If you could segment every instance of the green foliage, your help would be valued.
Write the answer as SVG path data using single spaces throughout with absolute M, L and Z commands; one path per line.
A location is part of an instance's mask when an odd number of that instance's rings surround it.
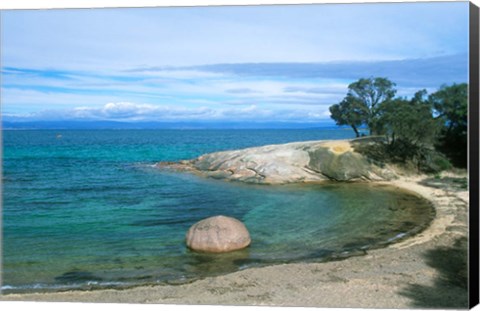
M 378 118 L 381 104 L 391 100 L 395 95 L 394 83 L 385 78 L 370 78 L 366 79 L 361 79 L 349 85 L 347 95 L 341 102 L 330 107 L 331 118 L 335 120 L 337 125 L 350 125 L 358 137 L 359 135 L 358 128 L 363 125 L 367 125 L 370 130 L 370 134 L 379 134 Z
M 365 151 L 377 158 L 384 157 L 392 162 L 407 164 L 425 172 L 437 172 L 452 168 L 451 162 L 442 153 L 448 155 L 455 165 L 466 166 L 467 160 L 467 114 L 468 110 L 467 97 L 468 91 L 467 84 L 454 84 L 450 86 L 443 86 L 436 92 L 427 97 L 427 90 L 418 91 L 411 99 L 401 98 L 394 98 L 396 92 L 394 83 L 385 78 L 360 79 L 349 85 L 347 95 L 341 102 L 330 107 L 331 117 L 335 120 L 337 125 L 350 125 L 358 137 L 359 133 L 358 128 L 367 125 L 371 135 L 385 135 L 385 142 L 380 147 Z
M 351 97 L 361 105 L 364 112 L 364 118 L 363 122 L 368 126 L 371 135 L 381 134 L 381 129 L 378 123 L 379 123 L 378 117 L 381 110 L 381 105 L 391 100 L 395 95 L 396 91 L 394 88 L 396 84 L 385 78 L 376 77 L 376 78 L 360 79 L 348 86 L 347 98 Z
M 381 108 L 381 114 L 379 121 L 382 126 L 383 131 L 387 138 L 388 143 L 386 150 L 392 160 L 397 162 L 408 163 L 419 171 L 433 173 L 452 168 L 450 162 L 441 154 L 434 149 L 442 124 L 439 120 L 434 118 L 432 106 L 430 101 L 426 99 L 427 95 L 426 89 L 416 92 L 411 100 L 399 98 L 384 103 Z
M 437 152 L 435 155 L 434 153 L 430 159 L 431 166 L 430 164 L 430 166 L 432 171 L 436 171 L 437 172 L 451 169 L 452 165 L 449 160 Z
M 438 173 L 442 171 L 448 170 L 452 168 L 452 166 L 448 159 L 443 155 L 433 149 L 429 149 L 422 152 L 421 157 L 418 162 L 418 169 L 420 172 L 431 173 Z
M 429 100 L 433 107 L 438 120 L 442 121 L 442 128 L 440 133 L 439 140 L 436 147 L 448 156 L 456 166 L 463 167 L 467 167 L 468 126 L 468 87 L 466 83 L 461 84 L 454 84 L 450 86 L 443 86 L 436 92 L 429 96 Z
M 381 143 L 377 139 L 377 143 L 371 144 L 356 145 L 355 150 L 360 153 L 365 155 L 371 160 L 379 163 L 393 163 L 399 165 L 405 169 L 428 173 L 435 173 L 452 168 L 452 166 L 446 157 L 435 150 L 435 149 L 417 145 L 412 145 L 409 141 L 403 140 L 397 140 L 394 144 L 388 143 Z
M 456 127 L 467 127 L 468 101 L 467 103 L 468 95 L 468 87 L 466 83 L 461 84 L 454 84 L 450 86 L 442 85 L 438 91 L 430 95 L 429 98 L 434 108 L 439 115 L 438 117 L 443 119 L 445 121 L 446 129 L 451 130 Z
M 416 93 L 412 99 L 408 100 L 400 98 L 386 102 L 382 105 L 379 120 L 383 133 L 388 137 L 388 140 L 392 146 L 400 141 L 412 148 L 430 147 L 434 144 L 441 125 L 432 115 L 432 109 L 430 103 L 424 99 L 427 91 L 423 90 Z
M 335 120 L 337 125 L 350 125 L 358 138 L 360 135 L 358 129 L 361 126 L 365 119 L 366 113 L 361 103 L 351 96 L 347 96 L 343 101 L 338 104 L 332 105 L 329 109 L 331 113 L 331 117 Z

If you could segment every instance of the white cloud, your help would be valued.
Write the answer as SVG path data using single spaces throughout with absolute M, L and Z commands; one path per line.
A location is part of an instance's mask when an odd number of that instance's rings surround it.
M 291 79 L 285 80 L 275 80 L 278 78 L 239 78 L 234 75 L 224 75 L 220 78 L 205 79 L 186 75 L 181 79 L 169 79 L 166 74 L 164 78 L 145 76 L 141 73 L 133 73 L 129 75 L 122 72 L 113 72 L 109 75 L 104 74 L 98 75 L 79 72 L 63 72 L 62 75 L 68 75 L 69 79 L 64 80 L 52 77 L 52 72 L 45 70 L 39 70 L 32 73 L 26 68 L 23 72 L 19 69 L 17 73 L 9 72 L 4 78 L 4 86 L 2 94 L 2 103 L 12 113 L 37 112 L 48 109 L 60 109 L 76 111 L 77 107 L 98 107 L 107 103 L 124 103 L 104 107 L 103 114 L 108 115 L 127 115 L 134 110 L 138 112 L 142 110 L 146 113 L 157 113 L 160 106 L 185 107 L 193 108 L 208 107 L 218 108 L 232 105 L 243 106 L 255 105 L 275 110 L 277 105 L 289 105 L 294 106 L 330 104 L 339 100 L 339 90 L 342 85 L 346 91 L 346 85 L 335 81 L 315 80 L 308 81 Z M 146 105 L 133 107 L 125 103 L 138 103 L 147 101 L 152 107 Z M 322 86 L 326 93 L 303 91 Z M 81 113 L 86 114 L 88 110 L 83 109 Z M 338 93 L 327 93 L 328 90 Z M 292 88 L 298 91 L 291 92 Z
M 108 103 L 99 108 L 85 107 L 77 107 L 71 110 L 65 111 L 67 116 L 74 118 L 96 119 L 109 120 L 135 121 L 160 120 L 171 120 L 182 119 L 189 120 L 197 118 L 202 118 L 210 116 L 212 113 L 211 109 L 205 107 L 195 108 L 176 107 L 168 106 L 162 106 L 147 104 L 141 104 L 126 102 L 119 102 L 117 103 Z
M 202 77 L 198 70 L 184 70 L 180 68 L 181 75 L 170 79 L 167 73 L 177 71 L 172 69 L 158 74 L 145 75 L 142 71 L 128 73 L 124 71 L 100 72 L 89 73 L 73 71 L 34 70 L 26 68 L 7 69 L 3 78 L 1 97 L 3 111 L 11 115 L 18 114 L 34 113 L 36 117 L 69 117 L 101 119 L 151 120 L 168 119 L 227 119 L 229 113 L 237 118 L 258 119 L 262 117 L 272 119 L 285 118 L 294 119 L 294 111 L 299 111 L 298 120 L 325 117 L 329 106 L 340 101 L 346 95 L 348 84 L 378 67 L 382 67 L 380 63 L 357 64 L 358 69 L 354 71 L 350 63 L 324 64 L 242 64 L 209 66 L 226 70 L 218 75 L 215 71 L 211 77 L 208 72 Z M 400 74 L 403 79 L 397 86 L 399 96 L 411 96 L 420 89 L 425 88 L 431 93 L 436 90 L 427 86 L 434 85 L 433 81 L 442 81 L 443 83 L 462 82 L 462 76 L 466 76 L 466 66 L 467 60 L 458 55 L 439 59 L 403 61 L 393 66 L 389 72 L 401 72 L 400 67 L 411 74 Z M 344 72 L 339 76 L 329 76 L 336 71 Z M 436 68 L 434 72 L 430 73 L 422 68 Z M 318 78 L 318 72 L 327 71 L 325 75 Z M 424 76 L 418 74 L 427 72 Z M 452 59 L 457 61 L 455 66 Z
M 320 108 L 316 113 L 310 110 L 298 109 L 292 109 L 274 110 L 253 105 L 242 107 L 230 107 L 213 109 L 208 107 L 202 107 L 192 108 L 175 106 L 142 104 L 127 102 L 119 102 L 117 103 L 108 103 L 100 107 L 89 107 L 81 106 L 65 110 L 43 110 L 35 113 L 13 114 L 5 114 L 6 119 L 15 117 L 16 120 L 29 121 L 46 120 L 50 121 L 55 120 L 99 120 L 122 121 L 156 121 L 158 122 L 167 121 L 239 121 L 312 121 L 326 119 Z

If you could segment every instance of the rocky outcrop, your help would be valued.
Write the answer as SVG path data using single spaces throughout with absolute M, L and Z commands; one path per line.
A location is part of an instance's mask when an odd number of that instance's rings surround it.
M 328 180 L 343 181 L 355 181 L 359 180 L 374 181 L 390 180 L 396 177 L 395 171 L 387 165 L 374 161 L 365 155 L 356 151 L 357 147 L 364 147 L 369 144 L 375 144 L 373 139 L 365 139 L 299 142 L 250 148 L 239 150 L 219 152 L 203 155 L 195 159 L 173 163 L 158 162 L 157 167 L 170 168 L 196 173 L 207 177 L 252 183 L 273 184 L 278 184 L 298 182 L 316 182 Z
M 251 241 L 249 233 L 244 224 L 238 220 L 234 218 L 223 216 L 215 216 L 200 221 L 191 226 L 186 235 L 186 243 L 189 248 L 193 250 L 202 252 L 221 253 L 242 249 L 248 246 Z

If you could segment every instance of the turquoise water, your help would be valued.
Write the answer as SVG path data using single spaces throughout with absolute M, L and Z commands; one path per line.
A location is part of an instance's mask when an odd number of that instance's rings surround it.
M 117 287 L 156 283 L 180 283 L 207 276 L 231 272 L 248 267 L 286 262 L 331 260 L 367 249 L 381 246 L 418 231 L 431 219 L 432 212 L 427 203 L 418 197 L 389 188 L 362 184 L 334 183 L 315 185 L 260 186 L 218 181 L 154 168 L 155 162 L 191 159 L 207 152 L 305 140 L 353 138 L 350 130 L 135 130 L 53 131 L 39 130 L 35 131 L 3 131 L 3 291 L 8 292 L 59 290 L 75 288 Z M 210 255 L 191 252 L 184 245 L 185 233 L 192 224 L 204 218 L 220 214 L 234 217 L 243 221 L 249 230 L 253 241 L 250 247 L 244 250 L 222 255 Z

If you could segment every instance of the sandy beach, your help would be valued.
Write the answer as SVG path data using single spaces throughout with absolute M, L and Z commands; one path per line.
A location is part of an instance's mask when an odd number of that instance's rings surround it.
M 145 286 L 119 290 L 70 291 L 54 293 L 12 294 L 2 296 L 0 300 L 19 301 L 51 301 L 180 304 L 211 305 L 233 305 L 327 307 L 400 308 L 466 308 L 468 303 L 467 281 L 468 191 L 466 184 L 466 174 L 445 173 L 440 176 L 403 176 L 396 180 L 383 183 L 418 193 L 432 202 L 436 211 L 436 216 L 428 228 L 417 235 L 382 249 L 371 250 L 365 255 L 334 262 L 285 264 L 258 268 L 252 268 L 221 276 L 207 278 L 186 284 Z

